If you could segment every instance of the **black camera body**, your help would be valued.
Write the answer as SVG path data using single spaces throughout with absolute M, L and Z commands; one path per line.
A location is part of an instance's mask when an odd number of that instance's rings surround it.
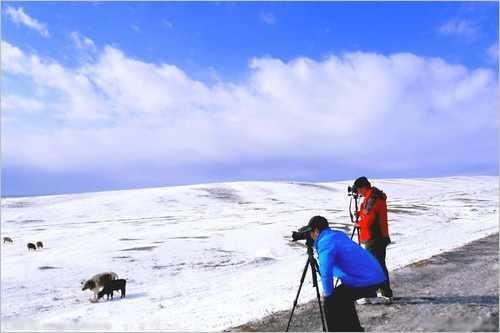
M 353 195 L 351 196 L 357 197 L 358 195 L 358 190 L 357 186 L 353 185 L 352 187 L 350 186 L 349 185 L 347 189 L 348 191 L 348 196 L 349 196 Z
M 311 229 L 310 227 L 306 226 L 299 229 L 297 230 L 299 231 L 292 231 L 292 241 L 305 240 L 306 240 L 306 245 L 311 246 L 313 245 L 314 241 L 311 237 L 309 233 L 309 232 Z
M 308 235 L 308 233 L 307 232 L 293 231 L 292 234 L 292 241 L 305 240 L 307 239 Z

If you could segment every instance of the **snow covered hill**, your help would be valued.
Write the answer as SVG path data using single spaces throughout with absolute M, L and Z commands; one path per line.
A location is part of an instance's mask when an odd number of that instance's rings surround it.
M 13 238 L 13 243 L 3 243 L 1 253 L 1 330 L 168 331 L 217 331 L 246 322 L 277 310 L 291 309 L 306 259 L 305 246 L 299 242 L 291 242 L 291 232 L 306 224 L 313 215 L 324 215 L 331 223 L 331 227 L 343 230 L 350 235 L 352 224 L 349 218 L 347 188 L 353 182 L 317 183 L 277 182 L 238 182 L 107 192 L 1 199 L 1 234 Z M 499 231 L 499 178 L 490 176 L 370 180 L 388 195 L 389 225 L 392 243 L 388 248 L 387 267 L 391 270 L 451 249 Z M 81 281 L 103 271 L 112 271 L 127 280 L 127 297 L 107 301 L 102 299 L 97 303 L 91 303 L 92 291 L 81 291 Z M 298 302 L 304 302 L 315 298 L 315 291 L 308 275 Z M 42 241 L 46 247 L 36 251 L 28 251 L 26 243 Z

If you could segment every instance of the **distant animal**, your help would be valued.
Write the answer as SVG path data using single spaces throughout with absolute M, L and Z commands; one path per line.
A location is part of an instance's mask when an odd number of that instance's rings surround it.
M 29 243 L 27 244 L 28 250 L 34 249 L 32 250 L 36 250 L 36 248 L 35 244 L 31 243 Z
M 39 240 L 36 244 L 37 248 L 43 248 L 43 243 L 40 241 Z
M 3 240 L 5 244 L 7 242 L 12 243 L 13 242 L 11 238 L 9 237 L 4 237 Z
M 116 290 L 116 291 L 121 290 L 121 298 L 125 297 L 126 289 L 125 291 L 126 284 L 126 280 L 124 279 L 118 279 L 107 282 L 104 287 L 98 294 L 98 299 L 100 299 L 106 294 L 108 300 L 110 295 L 111 295 L 111 299 L 113 299 L 113 291 Z
M 105 272 L 97 274 L 90 279 L 82 283 L 83 286 L 82 291 L 88 289 L 94 292 L 94 300 L 97 301 L 98 299 L 99 288 L 104 287 L 107 282 L 114 280 L 118 278 L 117 274 L 113 272 Z

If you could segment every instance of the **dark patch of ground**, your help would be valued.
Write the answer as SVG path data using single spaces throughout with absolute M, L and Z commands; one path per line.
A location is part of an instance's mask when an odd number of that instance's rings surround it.
M 293 182 L 289 182 L 289 184 L 297 185 L 299 186 L 312 187 L 329 191 L 335 192 L 339 191 L 335 188 L 333 188 L 326 186 L 322 185 L 313 183 L 307 183 Z
M 356 305 L 361 323 L 366 331 L 388 332 L 409 331 L 430 331 L 434 332 L 447 331 L 482 331 L 499 332 L 499 237 L 498 233 L 464 246 L 454 251 L 443 253 L 410 265 L 390 273 L 392 287 L 395 295 L 394 303 L 390 305 Z M 290 328 L 291 331 L 322 331 L 317 299 L 308 303 L 297 305 Z M 292 307 L 292 302 L 289 310 L 274 313 L 259 320 L 229 329 L 228 331 L 285 331 Z
M 27 219 L 29 220 L 24 220 L 20 223 L 40 223 L 45 221 L 43 220 L 33 219 L 35 220 Z
M 4 208 L 23 208 L 30 207 L 31 205 L 30 203 L 22 201 L 17 201 L 19 202 L 14 202 L 6 204 L 2 204 L 1 207 Z
M 215 188 L 204 188 L 198 189 L 207 192 L 209 197 L 226 202 L 237 203 L 243 202 L 243 199 L 239 196 L 235 190 L 227 188 L 219 187 Z
M 143 247 L 137 247 L 126 249 L 120 250 L 123 251 L 149 251 L 153 250 L 156 246 L 147 246 Z
M 185 236 L 181 236 L 177 237 L 169 237 L 165 239 L 207 239 L 210 237 L 206 236 L 191 236 L 193 237 Z

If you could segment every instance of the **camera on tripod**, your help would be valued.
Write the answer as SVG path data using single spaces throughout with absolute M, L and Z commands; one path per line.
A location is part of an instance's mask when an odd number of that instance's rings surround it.
M 356 226 L 358 222 L 359 217 L 358 204 L 358 196 L 359 198 L 358 186 L 356 186 L 356 181 L 355 183 L 352 187 L 348 185 L 347 191 L 348 189 L 348 196 L 350 196 L 351 197 L 349 205 L 349 213 L 351 221 L 351 222 L 355 224 L 351 238 L 352 239 L 356 230 L 358 231 L 358 244 L 360 244 L 359 235 L 359 226 Z M 352 206 L 352 201 L 353 197 L 355 202 L 354 205 L 354 215 L 351 208 Z
M 352 196 L 355 199 L 357 199 L 359 194 L 358 191 L 358 187 L 355 185 L 351 186 L 347 186 L 347 194 L 348 196 Z
M 315 243 L 314 242 L 309 233 L 309 232 L 311 229 L 311 227 L 307 226 L 303 226 L 305 227 L 302 227 L 296 231 L 292 231 L 292 241 L 305 240 L 307 245 L 311 244 Z
M 357 197 L 358 195 L 358 190 L 357 186 L 353 185 L 352 187 L 350 186 L 349 185 L 347 189 L 348 191 L 348 196 L 352 196 Z
M 316 289 L 317 298 L 319 304 L 323 331 L 327 331 L 326 330 L 325 322 L 321 305 L 321 301 L 317 279 L 316 274 L 319 274 L 319 266 L 314 256 L 313 251 L 313 247 L 314 241 L 309 232 L 314 229 L 310 225 L 313 219 L 320 218 L 324 219 L 325 223 L 327 223 L 325 218 L 318 216 L 314 216 L 311 220 L 307 226 L 302 227 L 296 231 L 292 231 L 292 241 L 306 240 L 308 258 L 301 277 L 300 284 L 293 306 L 291 314 L 287 325 L 286 332 L 288 332 L 290 325 L 301 289 L 305 278 L 308 267 L 311 267 L 313 285 Z
M 292 231 L 292 241 L 305 240 L 306 240 L 309 238 L 309 234 L 308 232 L 311 228 L 307 226 L 299 229 L 297 230 L 299 231 Z

